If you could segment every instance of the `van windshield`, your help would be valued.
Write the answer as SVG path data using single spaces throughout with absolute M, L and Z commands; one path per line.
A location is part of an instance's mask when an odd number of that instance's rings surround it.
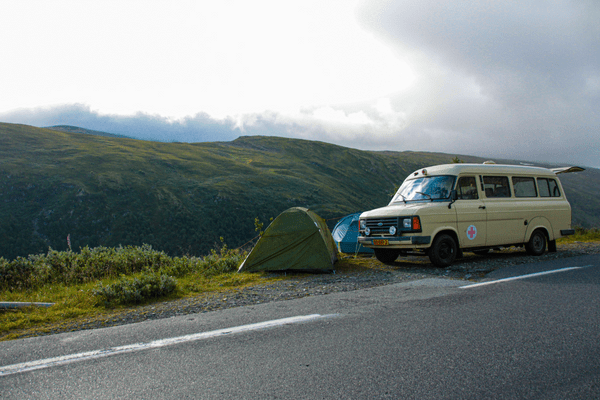
M 451 191 L 453 188 L 456 177 L 448 175 L 438 176 L 422 177 L 405 181 L 396 193 L 391 203 L 395 203 L 413 201 L 424 201 L 445 200 L 450 198 Z

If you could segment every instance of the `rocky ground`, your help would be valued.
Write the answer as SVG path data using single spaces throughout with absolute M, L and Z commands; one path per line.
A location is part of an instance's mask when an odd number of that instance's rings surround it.
M 447 268 L 434 268 L 427 257 L 411 256 L 399 258 L 393 265 L 384 265 L 373 257 L 346 257 L 337 263 L 335 273 L 319 274 L 297 273 L 284 275 L 286 279 L 273 283 L 242 288 L 219 293 L 212 293 L 194 297 L 129 308 L 125 310 L 99 316 L 89 319 L 64 323 L 37 331 L 29 331 L 21 337 L 35 336 L 133 323 L 151 319 L 156 319 L 188 314 L 209 312 L 223 309 L 332 293 L 349 291 L 383 285 L 432 277 L 443 277 L 474 281 L 480 280 L 488 273 L 497 269 L 508 266 L 583 255 L 600 253 L 600 242 L 586 243 L 577 242 L 570 244 L 559 244 L 557 253 L 547 253 L 540 257 L 528 256 L 523 249 L 509 249 L 491 252 L 484 256 L 478 256 L 471 253 L 465 253 L 463 258 Z

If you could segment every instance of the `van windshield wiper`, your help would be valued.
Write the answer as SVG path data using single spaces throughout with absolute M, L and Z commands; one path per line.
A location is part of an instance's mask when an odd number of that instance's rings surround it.
M 420 192 L 415 192 L 418 194 L 422 194 L 420 195 L 426 196 L 432 201 L 433 201 L 433 197 L 430 195 L 426 193 Z

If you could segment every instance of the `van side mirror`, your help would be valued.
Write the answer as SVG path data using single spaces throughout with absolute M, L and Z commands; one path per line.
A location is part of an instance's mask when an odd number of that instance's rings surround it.
M 452 190 L 450 193 L 450 203 L 448 204 L 448 208 L 451 209 L 452 204 L 458 199 L 458 195 L 457 190 Z

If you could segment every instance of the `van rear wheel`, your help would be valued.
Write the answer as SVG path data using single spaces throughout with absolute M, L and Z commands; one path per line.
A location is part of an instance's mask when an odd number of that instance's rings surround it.
M 394 262 L 398 257 L 399 256 L 401 251 L 399 250 L 393 249 L 389 249 L 376 248 L 374 251 L 376 258 L 381 262 L 385 264 L 390 264 Z
M 546 245 L 546 236 L 543 231 L 537 230 L 532 233 L 529 242 L 526 243 L 525 247 L 528 254 L 535 256 L 539 256 L 545 253 Z
M 458 252 L 458 247 L 453 237 L 446 234 L 442 234 L 437 236 L 429 250 L 428 254 L 431 261 L 436 267 L 446 267 L 452 264 L 452 262 L 456 259 Z

